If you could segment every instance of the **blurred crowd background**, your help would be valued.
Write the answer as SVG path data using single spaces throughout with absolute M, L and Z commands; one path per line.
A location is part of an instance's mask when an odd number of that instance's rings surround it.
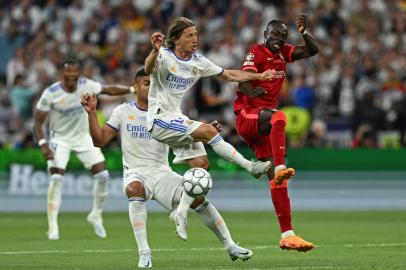
M 385 0 L 314 0 L 302 1 L 288 0 L 274 1 L 244 0 L 176 0 L 32 0 L 10 1 L 2 0 L 0 6 L 0 144 L 4 148 L 22 148 L 37 147 L 32 135 L 33 109 L 42 91 L 60 78 L 59 67 L 61 62 L 68 57 L 78 57 L 83 63 L 83 75 L 106 84 L 132 84 L 135 71 L 142 65 L 151 48 L 149 37 L 155 31 L 165 32 L 172 18 L 179 16 L 186 16 L 198 24 L 200 51 L 217 64 L 225 68 L 239 69 L 249 47 L 254 43 L 263 41 L 263 32 L 270 19 L 282 19 L 289 25 L 289 44 L 303 43 L 294 23 L 295 17 L 303 11 L 308 15 L 308 31 L 316 37 L 321 49 L 317 56 L 288 65 L 287 79 L 283 87 L 280 106 L 288 115 L 287 135 L 289 147 L 328 147 L 332 148 L 379 147 L 396 148 L 405 147 L 406 111 L 406 1 Z M 188 94 L 184 104 L 185 113 L 193 119 L 208 121 L 217 119 L 225 125 L 224 137 L 235 145 L 245 145 L 234 129 L 233 103 L 237 84 L 222 82 L 212 77 L 201 80 Z M 134 97 L 127 96 L 115 98 L 101 97 L 99 114 L 101 123 L 107 119 L 115 106 Z M 112 143 L 109 147 L 118 147 L 118 143 Z

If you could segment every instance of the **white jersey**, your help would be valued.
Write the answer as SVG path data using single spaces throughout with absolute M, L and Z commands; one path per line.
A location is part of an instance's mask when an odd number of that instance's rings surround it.
M 169 168 L 168 158 L 169 148 L 166 144 L 161 143 L 152 138 L 151 133 L 147 130 L 146 121 L 146 117 L 147 111 L 139 108 L 135 102 L 122 104 L 115 108 L 110 118 L 107 123 L 108 126 L 120 133 L 121 142 L 121 146 L 123 154 L 123 162 L 124 170 L 131 169 L 136 169 L 151 168 L 156 169 L 159 167 Z
M 176 56 L 173 51 L 168 48 L 161 47 L 158 56 L 156 66 L 152 74 L 149 94 L 148 98 L 149 102 L 147 121 L 148 130 L 151 130 L 153 126 L 155 117 L 159 113 L 181 113 L 181 105 L 182 99 L 186 91 L 190 89 L 201 77 L 207 77 L 215 75 L 220 75 L 223 71 L 223 69 L 212 62 L 202 55 L 197 53 L 193 54 L 191 58 L 188 60 L 181 59 Z
M 103 85 L 87 78 L 81 77 L 77 83 L 76 91 L 71 93 L 65 91 L 62 87 L 62 82 L 56 82 L 44 90 L 37 104 L 36 108 L 41 111 L 49 112 L 50 122 L 50 127 L 49 125 L 51 139 L 57 139 L 65 141 L 67 143 L 75 143 L 81 140 L 84 134 L 88 134 L 89 128 L 87 114 L 80 102 L 82 95 L 86 93 L 93 93 L 100 94 Z

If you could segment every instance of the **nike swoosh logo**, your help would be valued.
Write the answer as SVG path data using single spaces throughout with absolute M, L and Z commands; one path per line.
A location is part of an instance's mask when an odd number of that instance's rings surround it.
M 248 255 L 250 253 L 248 252 L 236 252 L 239 254 L 244 255 Z

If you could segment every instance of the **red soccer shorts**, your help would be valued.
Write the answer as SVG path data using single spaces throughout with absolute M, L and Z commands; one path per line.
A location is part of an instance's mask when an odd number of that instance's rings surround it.
M 258 115 L 261 108 L 247 108 L 240 111 L 236 118 L 236 127 L 238 134 L 242 137 L 255 153 L 257 159 L 267 158 L 272 157 L 272 148 L 271 144 L 270 135 L 263 136 L 259 134 L 258 123 Z

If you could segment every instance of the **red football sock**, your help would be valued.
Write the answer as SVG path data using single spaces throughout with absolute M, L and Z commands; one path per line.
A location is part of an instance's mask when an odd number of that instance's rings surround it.
M 277 217 L 280 225 L 281 233 L 285 232 L 289 230 L 293 230 L 291 222 L 291 213 L 290 200 L 288 195 L 287 184 L 288 180 L 284 180 L 283 185 L 275 185 L 274 180 L 270 180 L 270 188 L 272 200 Z
M 271 141 L 274 166 L 285 165 L 286 140 L 285 137 L 286 115 L 282 111 L 278 111 L 274 113 L 271 119 L 271 124 L 272 126 L 270 134 Z

